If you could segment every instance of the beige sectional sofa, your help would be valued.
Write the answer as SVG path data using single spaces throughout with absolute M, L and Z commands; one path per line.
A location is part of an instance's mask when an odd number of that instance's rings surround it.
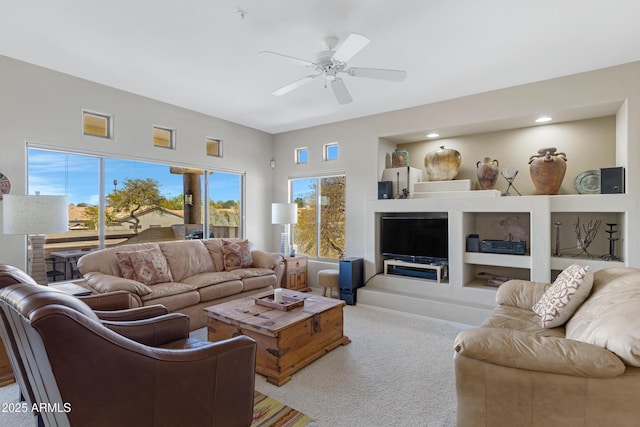
M 640 303 L 640 269 L 617 267 L 593 272 L 593 285 L 587 298 L 562 326 L 547 328 L 541 327 L 541 317 L 532 310 L 551 284 L 514 280 L 504 283 L 498 290 L 496 299 L 499 305 L 482 327 L 462 331 L 455 340 L 455 362 L 457 398 L 457 418 L 459 427 L 474 426 L 564 426 L 637 426 L 640 422 Z
M 140 306 L 162 304 L 171 312 L 179 312 L 189 315 L 191 331 L 207 324 L 203 308 L 219 303 L 279 287 L 284 273 L 283 257 L 279 254 L 255 250 L 247 240 L 214 238 L 203 240 L 185 240 L 121 245 L 88 253 L 79 259 L 78 268 L 87 284 L 94 292 L 101 293 L 122 290 L 129 291 Z

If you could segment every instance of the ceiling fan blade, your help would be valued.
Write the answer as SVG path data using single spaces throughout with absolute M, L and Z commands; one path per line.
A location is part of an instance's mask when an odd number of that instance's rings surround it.
M 353 67 L 345 70 L 345 71 L 349 76 L 379 79 L 393 81 L 403 81 L 406 77 L 407 74 L 406 71 L 396 70 L 383 69 L 367 68 L 361 68 Z
M 340 105 L 351 103 L 353 101 L 351 96 L 346 86 L 341 78 L 336 78 L 331 82 L 331 86 L 334 93 Z
M 370 41 L 368 38 L 360 34 L 352 33 L 347 38 L 342 44 L 336 51 L 332 58 L 336 61 L 344 63 L 348 62 L 348 61 L 365 47 Z
M 259 54 L 268 54 L 278 56 L 286 59 L 290 61 L 291 62 L 308 67 L 314 67 L 315 64 L 313 62 L 298 58 L 270 51 L 260 51 Z
M 274 91 L 272 94 L 276 96 L 280 96 L 290 92 L 310 82 L 319 76 L 317 75 L 309 75 L 293 82 Z

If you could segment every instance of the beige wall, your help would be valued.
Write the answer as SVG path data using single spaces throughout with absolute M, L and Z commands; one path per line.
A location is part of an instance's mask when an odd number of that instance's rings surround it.
M 405 135 L 415 133 L 425 136 L 428 130 L 455 130 L 457 136 L 448 139 L 452 146 L 464 147 L 462 177 L 473 177 L 476 162 L 485 156 L 497 156 L 501 162 L 513 164 L 521 170 L 515 185 L 522 191 L 532 194 L 533 188 L 528 175 L 528 159 L 541 147 L 554 146 L 568 154 L 568 171 L 561 190 L 565 194 L 575 193 L 572 182 L 580 171 L 607 166 L 622 166 L 626 168 L 628 197 L 640 201 L 640 171 L 634 160 L 640 157 L 640 72 L 640 62 L 539 82 L 352 120 L 283 133 L 275 135 L 275 158 L 278 164 L 274 178 L 274 192 L 277 202 L 287 198 L 286 179 L 303 174 L 322 174 L 338 166 L 347 174 L 347 256 L 365 256 L 367 235 L 374 232 L 366 228 L 365 201 L 377 198 L 377 184 L 385 164 L 384 156 L 392 151 Z M 321 162 L 321 144 L 337 140 L 341 145 L 340 163 Z M 521 123 L 517 128 L 529 127 L 540 114 L 563 117 L 573 122 L 533 127 L 527 130 L 513 130 L 513 123 Z M 308 146 L 312 155 L 310 164 L 302 166 L 293 164 L 293 149 L 300 146 Z M 416 154 L 410 161 L 423 170 L 422 158 L 430 148 L 443 142 L 416 143 Z M 629 264 L 640 266 L 640 244 L 628 241 Z M 640 233 L 640 223 L 629 223 L 629 236 Z M 614 136 L 616 143 L 612 149 L 612 126 L 616 127 Z M 496 138 L 509 147 L 501 147 Z M 596 120 L 574 121 L 592 118 Z
M 461 153 L 462 163 L 456 179 L 470 179 L 476 182 L 476 163 L 486 157 L 498 160 L 500 168 L 513 166 L 520 171 L 514 181 L 514 185 L 522 195 L 535 195 L 535 188 L 529 174 L 529 158 L 537 153 L 538 149 L 546 147 L 556 147 L 558 152 L 567 153 L 567 168 L 563 182 L 558 194 L 577 194 L 574 184 L 575 178 L 581 173 L 587 170 L 616 166 L 616 141 L 615 116 L 607 117 L 501 131 L 401 144 L 396 146 L 409 151 L 409 165 L 422 170 L 423 180 L 428 180 L 424 160 L 426 155 L 442 146 L 449 149 L 455 149 Z M 508 183 L 503 177 L 499 177 L 496 188 L 503 192 L 507 189 Z M 510 194 L 517 194 L 511 189 Z
M 26 194 L 26 143 L 38 146 L 182 166 L 246 173 L 246 236 L 259 247 L 271 246 L 271 223 L 265 212 L 269 212 L 272 199 L 272 171 L 269 164 L 273 149 L 272 135 L 188 110 L 0 56 L 0 171 L 11 179 L 13 194 Z M 110 140 L 82 135 L 81 114 L 83 109 L 114 115 L 114 138 Z M 26 256 L 25 238 L 21 236 L 8 236 L 0 233 L 0 261 L 24 268 Z M 152 147 L 152 125 L 175 128 L 177 132 L 176 150 Z M 205 156 L 205 137 L 221 138 L 224 145 L 224 159 Z

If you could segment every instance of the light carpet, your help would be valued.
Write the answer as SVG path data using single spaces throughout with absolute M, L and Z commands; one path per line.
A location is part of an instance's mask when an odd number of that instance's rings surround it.
M 306 414 L 314 421 L 311 425 L 338 427 L 371 426 L 404 426 L 447 427 L 456 425 L 455 408 L 456 404 L 453 359 L 453 340 L 464 325 L 389 311 L 361 305 L 344 307 L 344 333 L 352 340 L 350 344 L 338 347 L 293 375 L 291 381 L 280 387 L 267 383 L 263 376 L 256 374 L 256 390 Z M 0 412 L 0 424 L 14 427 L 33 426 L 31 419 Z M 16 384 L 0 388 L 0 405 L 18 399 Z M 192 332 L 193 336 L 206 339 L 206 328 Z
M 320 426 L 342 427 L 367 426 L 447 427 L 456 425 L 456 401 L 453 358 L 453 341 L 458 332 L 467 326 L 444 321 L 383 310 L 361 305 L 344 307 L 344 333 L 352 340 L 350 344 L 338 347 L 293 375 L 291 381 L 280 387 L 267 383 L 264 377 L 256 374 L 256 389 L 308 415 Z

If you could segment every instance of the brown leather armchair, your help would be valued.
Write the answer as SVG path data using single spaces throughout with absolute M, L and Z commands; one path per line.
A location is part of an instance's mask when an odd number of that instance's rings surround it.
M 35 402 L 48 404 L 48 410 L 42 411 L 42 417 L 46 425 L 75 425 L 162 426 L 193 425 L 248 426 L 252 419 L 256 342 L 244 336 L 214 343 L 189 338 L 188 317 L 178 314 L 163 315 L 141 320 L 125 321 L 101 321 L 93 310 L 78 299 L 48 287 L 19 284 L 9 286 L 0 291 L 0 306 L 10 324 L 29 382 L 32 386 Z
M 167 314 L 168 310 L 164 306 L 156 305 L 144 307 L 139 307 L 136 300 L 128 292 L 122 291 L 114 291 L 116 292 L 78 297 L 91 307 L 101 319 L 112 321 L 125 321 L 151 318 L 157 316 Z M 6 353 L 13 371 L 13 376 L 19 386 L 22 399 L 31 407 L 35 401 L 33 392 L 27 378 L 25 368 L 20 357 L 15 338 L 7 322 L 7 318 L 4 312 L 0 310 L 0 325 L 5 326 L 0 328 L 0 350 Z M 38 284 L 28 275 L 18 268 L 4 264 L 0 264 L 0 289 L 8 286 L 21 283 L 37 287 L 42 286 Z

